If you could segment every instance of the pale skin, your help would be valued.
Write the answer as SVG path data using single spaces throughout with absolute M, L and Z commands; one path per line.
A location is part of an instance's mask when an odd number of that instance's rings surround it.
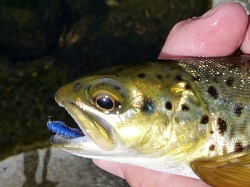
M 227 3 L 210 10 L 200 17 L 193 18 L 179 22 L 173 28 L 168 36 L 166 41 L 159 56 L 159 59 L 165 59 L 173 57 L 202 56 L 206 56 L 210 57 L 215 56 L 227 56 L 232 54 L 239 48 L 243 54 L 250 54 L 250 31 L 247 13 L 241 5 L 237 3 Z M 94 160 L 94 163 L 101 168 L 113 174 L 125 179 L 131 187 L 152 187 L 150 186 L 159 187 L 204 187 L 209 186 L 202 181 L 197 179 L 196 179 L 163 173 L 135 166 L 99 160 Z

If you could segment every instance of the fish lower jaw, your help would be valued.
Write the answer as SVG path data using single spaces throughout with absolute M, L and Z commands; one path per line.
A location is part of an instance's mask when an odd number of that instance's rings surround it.
M 83 103 L 79 101 L 75 101 L 77 102 L 65 102 L 63 107 L 64 107 L 74 120 L 77 124 L 82 132 L 87 136 L 89 141 L 94 142 L 95 144 L 103 149 L 111 150 L 115 148 L 115 144 L 116 144 L 113 137 L 111 126 L 109 122 L 105 120 L 105 114 L 103 114 L 94 108 Z
M 78 118 L 80 117 L 78 116 L 85 116 L 83 117 L 87 119 L 88 113 L 80 107 L 75 103 L 73 102 L 69 102 L 71 103 L 62 104 L 61 107 L 65 108 L 69 114 L 74 120 L 77 124 L 80 129 L 89 140 L 92 138 L 89 137 L 88 130 L 83 127 L 85 126 L 83 126 Z M 77 110 L 77 114 L 76 112 Z
M 78 144 L 80 143 L 81 144 L 85 142 L 92 142 L 93 140 L 89 137 L 88 132 L 88 130 L 84 129 L 78 122 L 77 125 L 78 125 L 80 129 L 76 129 L 69 127 L 62 122 L 58 121 L 57 123 L 64 124 L 62 129 L 61 130 L 57 128 L 62 128 L 62 127 L 58 127 L 58 125 L 56 124 L 54 124 L 53 129 L 49 129 L 53 131 L 52 132 L 56 133 L 55 135 L 51 136 L 50 140 L 52 144 L 53 145 L 57 147 L 62 148 L 68 145 Z M 58 102 L 59 105 L 67 110 L 67 111 L 74 119 L 77 123 L 77 120 L 74 116 L 71 111 L 73 111 L 79 107 L 72 103 L 60 102 Z M 71 136 L 74 135 L 75 131 L 77 131 L 78 135 L 76 136 Z M 50 121 L 49 121 L 51 123 L 55 123 Z M 80 109 L 79 112 L 81 112 Z
M 65 146 L 67 144 L 76 144 L 92 141 L 88 136 L 82 136 L 74 138 L 68 138 L 58 134 L 51 136 L 50 140 L 52 144 L 56 146 L 60 144 L 60 145 Z

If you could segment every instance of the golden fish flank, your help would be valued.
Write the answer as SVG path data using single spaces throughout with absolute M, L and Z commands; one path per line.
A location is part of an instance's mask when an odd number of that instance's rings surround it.
M 246 57 L 226 58 L 201 58 L 177 60 L 171 60 L 145 63 L 137 66 L 109 68 L 98 73 L 78 80 L 59 89 L 56 94 L 56 101 L 67 110 L 77 123 L 86 136 L 71 139 L 56 135 L 51 139 L 52 144 L 74 154 L 85 157 L 102 159 L 133 164 L 156 170 L 187 176 L 196 177 L 196 175 L 209 184 L 215 186 L 250 186 L 250 156 L 248 147 L 250 138 L 250 70 L 249 66 L 250 60 Z M 242 179 L 237 182 L 237 177 Z

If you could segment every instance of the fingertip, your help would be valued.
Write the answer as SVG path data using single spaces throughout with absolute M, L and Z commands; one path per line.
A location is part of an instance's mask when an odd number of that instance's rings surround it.
M 248 17 L 244 8 L 238 3 L 226 3 L 228 4 L 223 4 L 208 11 L 202 16 L 198 18 L 194 18 L 182 21 L 176 24 L 169 34 L 160 54 L 159 58 L 166 58 L 176 56 L 224 56 L 232 54 L 240 45 L 245 35 L 246 30 L 248 23 Z

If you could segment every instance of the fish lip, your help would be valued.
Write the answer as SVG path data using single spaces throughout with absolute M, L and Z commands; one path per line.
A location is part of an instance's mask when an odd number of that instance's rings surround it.
M 50 141 L 52 145 L 54 145 L 58 147 L 63 147 L 67 144 L 74 144 L 86 142 L 91 141 L 91 139 L 87 136 L 83 136 L 72 138 L 67 138 L 58 134 L 57 134 L 50 136 Z
M 87 111 L 83 110 L 78 106 L 77 105 L 76 103 L 72 102 L 70 102 L 71 107 L 75 107 L 73 108 L 79 110 L 82 115 L 90 121 L 91 121 L 90 119 L 91 115 L 89 115 L 89 113 Z M 75 116 L 71 113 L 73 112 L 68 111 L 67 107 L 63 106 L 69 113 L 71 116 L 72 117 L 73 117 L 78 126 L 85 135 L 86 136 L 90 137 L 87 129 L 85 129 L 83 125 L 79 124 L 75 118 L 72 116 Z
M 73 137 L 66 137 L 59 134 L 52 135 L 50 138 L 50 141 L 52 145 L 59 147 L 63 147 L 68 144 L 83 143 L 81 142 L 93 141 L 89 135 L 87 130 L 80 125 L 75 121 L 82 132 L 83 132 L 84 136 L 77 137 L 71 138 Z M 76 109 L 76 108 L 82 111 L 77 105 L 73 102 L 72 102 L 65 104 L 64 104 L 60 102 L 59 105 L 60 106 L 66 109 L 70 115 L 70 116 L 74 118 L 71 114 L 71 113 L 68 109 L 70 105 L 71 109 L 73 105 L 74 109 Z M 87 118 L 89 118 L 88 113 L 84 111 L 84 114 L 83 115 Z
M 88 118 L 92 117 L 96 123 L 97 123 L 103 127 L 108 133 L 109 131 L 109 134 L 112 134 L 112 131 L 110 123 L 108 122 L 104 119 L 100 117 L 96 114 L 95 113 L 90 111 L 83 107 L 81 107 L 81 102 L 72 102 L 70 103 L 80 109 L 85 114 L 82 114 L 88 117 Z M 80 127 L 80 125 L 77 126 L 79 126 L 82 131 L 83 129 L 84 135 L 86 130 L 85 129 Z M 86 106 L 88 105 L 83 105 Z
M 103 144 L 107 147 L 103 149 L 109 149 L 109 150 L 113 149 L 115 145 L 113 137 L 113 133 L 112 133 L 110 124 L 105 120 L 101 117 L 94 113 L 95 110 L 91 111 L 91 107 L 90 107 L 83 103 L 79 102 L 75 101 L 77 102 L 60 102 L 60 106 L 66 109 L 71 116 L 75 121 L 85 136 L 73 138 L 62 137 L 61 135 L 55 135 L 50 138 L 52 144 L 58 147 L 66 147 L 75 146 L 82 143 L 87 142 L 92 142 L 96 144 L 97 146 L 102 147 Z M 100 134 L 100 137 L 93 135 L 92 131 L 94 126 L 95 130 L 100 130 L 95 126 L 99 126 L 103 128 L 108 135 L 108 139 L 102 138 L 101 136 L 104 134 Z M 106 145 L 105 143 L 100 143 L 101 141 L 97 139 L 103 139 L 101 140 L 106 141 Z M 87 124 L 88 124 L 93 127 L 89 129 L 88 130 Z M 84 122 L 81 121 L 83 120 Z

